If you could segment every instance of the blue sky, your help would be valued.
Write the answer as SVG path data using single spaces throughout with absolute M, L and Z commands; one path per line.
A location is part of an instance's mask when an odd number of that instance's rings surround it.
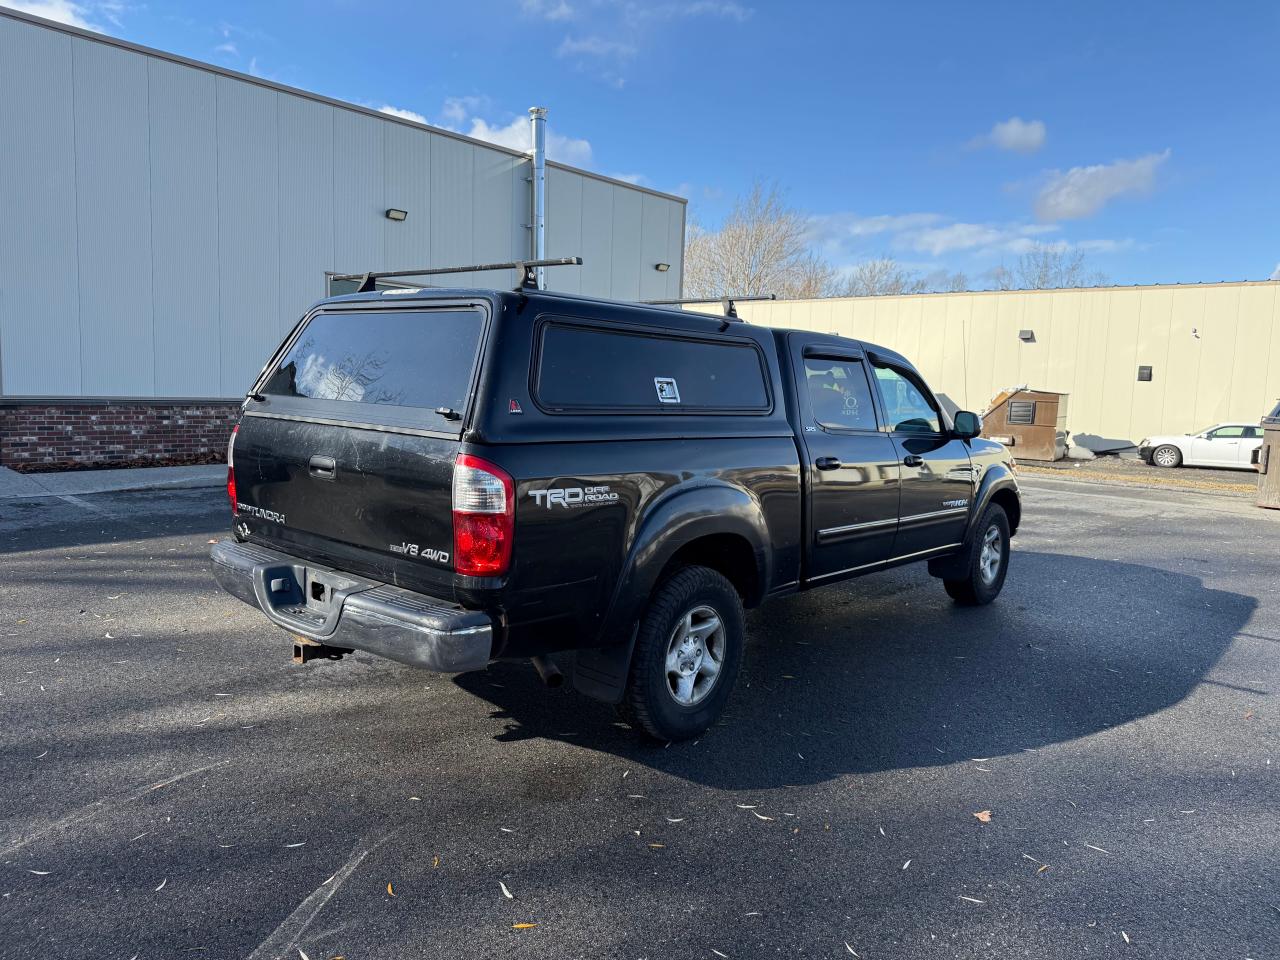
M 405 111 L 434 124 L 524 147 L 526 108 L 536 103 L 550 107 L 552 157 L 688 197 L 693 218 L 711 228 L 756 178 L 778 183 L 790 203 L 812 217 L 815 246 L 838 267 L 885 254 L 918 271 L 965 271 L 980 286 L 983 273 L 1039 241 L 1085 250 L 1090 266 L 1122 284 L 1280 278 L 1280 3 L 791 3 L 742 0 L 472 0 L 466 3 L 355 2 L 210 3 L 115 0 L 1 0 L 32 12 L 356 103 Z

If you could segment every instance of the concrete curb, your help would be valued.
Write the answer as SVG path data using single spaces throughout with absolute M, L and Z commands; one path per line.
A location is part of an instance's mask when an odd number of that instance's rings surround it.
M 222 464 L 188 466 L 75 471 L 37 474 L 20 474 L 8 468 L 0 467 L 0 501 L 6 500 L 89 495 L 102 493 L 152 489 L 208 488 L 224 485 L 226 478 L 226 467 Z

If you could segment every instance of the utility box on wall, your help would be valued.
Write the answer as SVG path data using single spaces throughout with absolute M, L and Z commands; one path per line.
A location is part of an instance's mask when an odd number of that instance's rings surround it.
M 1068 394 L 1017 388 L 1001 392 L 993 399 L 983 417 L 983 436 L 1008 445 L 1018 460 L 1056 461 L 1066 456 L 1067 431 L 1065 427 L 1068 403 Z

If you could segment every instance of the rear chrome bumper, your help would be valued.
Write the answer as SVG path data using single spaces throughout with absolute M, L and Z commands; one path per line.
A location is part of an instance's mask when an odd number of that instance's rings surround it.
M 364 579 L 253 544 L 222 539 L 211 550 L 211 569 L 219 585 L 230 594 L 262 610 L 269 619 L 289 632 L 328 646 L 360 650 L 433 671 L 453 673 L 481 669 L 491 660 L 494 627 L 488 615 L 383 583 Z

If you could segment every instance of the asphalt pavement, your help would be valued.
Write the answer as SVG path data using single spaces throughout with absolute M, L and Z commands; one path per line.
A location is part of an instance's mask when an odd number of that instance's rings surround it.
M 1027 480 L 1026 513 L 1003 596 L 988 609 L 958 609 L 920 566 L 780 600 L 750 615 L 748 658 L 724 723 L 693 744 L 649 745 L 617 722 L 610 709 L 567 690 L 545 691 L 528 664 L 509 663 L 452 679 L 364 656 L 294 667 L 286 634 L 214 587 L 206 568 L 209 543 L 229 525 L 220 489 L 180 489 L 7 500 L 0 513 L 0 958 L 487 958 L 491 957 L 1246 958 L 1280 958 L 1280 709 L 1280 517 L 1224 497 Z

